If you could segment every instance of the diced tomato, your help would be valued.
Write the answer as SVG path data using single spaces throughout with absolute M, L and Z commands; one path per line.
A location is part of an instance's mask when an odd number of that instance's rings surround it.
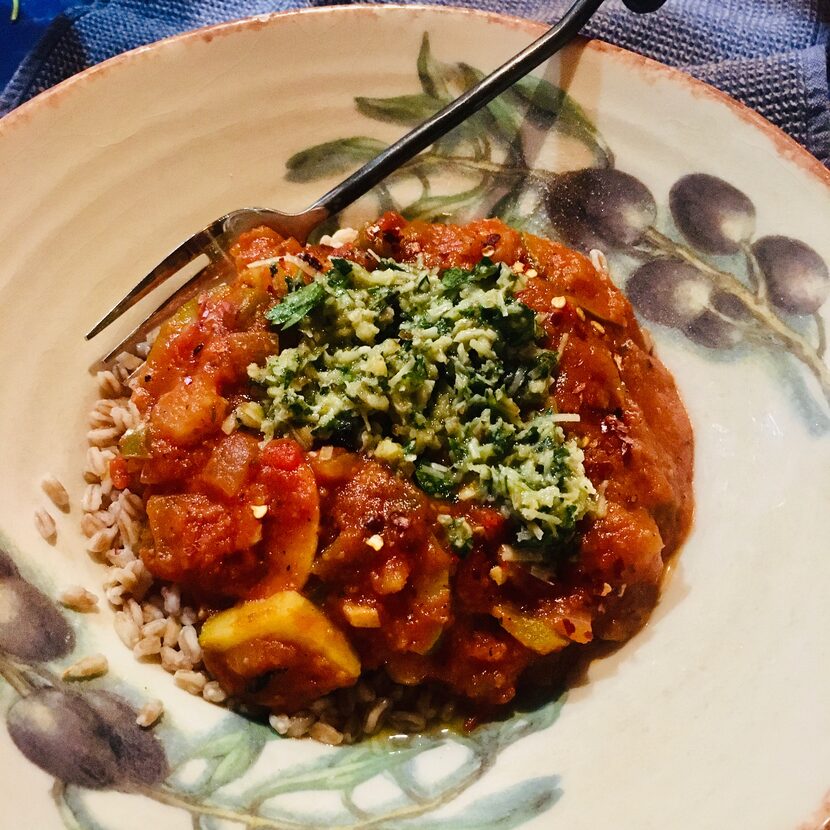
M 329 448 L 324 456 L 323 451 L 313 454 L 310 460 L 318 483 L 330 485 L 340 483 L 344 483 L 355 474 L 360 465 L 362 460 L 360 455 L 338 448 Z
M 190 445 L 218 430 L 226 414 L 227 408 L 227 400 L 220 396 L 211 380 L 203 375 L 199 374 L 192 377 L 188 376 L 179 381 L 171 390 L 163 394 L 152 411 L 150 419 L 151 429 L 162 436 L 182 445 Z
M 253 363 L 262 363 L 270 355 L 277 351 L 277 336 L 263 330 L 255 330 L 246 332 L 234 332 L 214 338 L 200 354 L 201 366 L 210 372 L 219 385 L 247 380 L 247 367 Z
M 296 254 L 302 252 L 302 246 L 293 238 L 285 239 L 272 229 L 264 226 L 260 226 L 242 234 L 231 248 L 231 254 L 235 259 L 238 271 L 242 272 L 252 263 L 264 259 L 269 259 L 285 254 Z
M 109 467 L 110 477 L 115 488 L 120 489 L 126 489 L 130 484 L 131 477 L 128 468 L 126 458 L 119 456 L 111 460 Z
M 287 471 L 296 470 L 304 460 L 304 453 L 301 447 L 294 441 L 290 439 L 278 439 L 268 443 L 262 452 L 261 461 L 263 467 L 269 467 L 276 470 Z
M 239 494 L 247 482 L 250 469 L 258 454 L 258 442 L 252 435 L 237 432 L 224 438 L 217 443 L 201 475 L 202 480 L 211 487 L 215 488 L 227 497 L 233 497 Z
M 258 526 L 247 507 L 233 508 L 200 494 L 179 494 L 166 496 L 151 496 L 147 502 L 147 516 L 155 547 L 142 550 L 142 558 L 150 571 L 158 578 L 178 582 L 188 589 L 211 596 L 230 597 L 240 596 L 261 570 L 258 558 L 250 546 L 257 542 Z
M 147 502 L 147 513 L 150 527 L 156 547 L 149 555 L 153 572 L 168 579 L 177 579 L 201 567 L 210 565 L 232 550 L 232 519 L 221 504 L 214 502 L 202 495 L 181 494 L 168 496 L 151 496 Z

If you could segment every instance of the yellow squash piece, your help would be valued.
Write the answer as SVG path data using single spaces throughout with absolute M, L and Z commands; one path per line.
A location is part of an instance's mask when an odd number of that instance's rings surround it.
M 535 652 L 544 655 L 560 650 L 569 644 L 569 640 L 558 634 L 548 620 L 523 612 L 512 603 L 506 602 L 495 606 L 492 612 L 493 616 L 498 620 L 504 629 L 523 645 Z
M 250 600 L 210 617 L 203 626 L 200 637 L 205 664 L 228 693 L 243 700 L 276 709 L 295 710 L 334 689 L 354 684 L 360 674 L 360 661 L 346 637 L 319 608 L 296 591 L 282 591 L 264 599 Z

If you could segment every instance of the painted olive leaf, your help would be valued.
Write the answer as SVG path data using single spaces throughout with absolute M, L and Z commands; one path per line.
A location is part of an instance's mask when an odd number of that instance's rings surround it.
M 483 119 L 488 132 L 496 132 L 501 140 L 511 148 L 522 128 L 522 115 L 507 97 L 503 95 L 496 98 L 485 106 L 484 110 L 477 114 Z M 465 89 L 469 89 L 485 77 L 484 73 L 465 63 L 459 65 L 459 70 Z
M 182 789 L 204 795 L 214 792 L 225 785 L 242 777 L 257 761 L 265 745 L 267 732 L 261 727 L 253 725 L 246 727 L 238 728 L 221 735 L 212 734 L 188 753 L 187 761 L 200 760 L 206 761 L 204 769 L 197 779 Z
M 248 739 L 235 747 L 220 760 L 210 776 L 207 786 L 212 790 L 218 789 L 226 784 L 239 778 L 249 769 L 258 758 L 261 752 L 263 744 L 258 745 Z
M 355 103 L 358 111 L 370 118 L 382 121 L 413 127 L 421 123 L 443 107 L 446 103 L 425 93 L 382 98 L 355 97 Z
M 411 821 L 399 820 L 394 824 L 396 828 L 410 828 L 420 830 L 509 830 L 546 811 L 562 796 L 557 776 L 529 779 L 496 793 L 482 797 L 460 814 L 454 814 L 445 818 L 435 817 L 419 818 Z
M 558 719 L 567 697 L 567 693 L 561 693 L 556 699 L 533 710 L 520 714 L 515 714 L 510 718 L 503 721 L 486 724 L 478 728 L 473 734 L 476 741 L 487 747 L 491 751 L 499 751 L 525 736 L 549 727 Z
M 333 175 L 345 175 L 357 166 L 364 164 L 379 154 L 386 146 L 382 141 L 368 137 L 351 137 L 322 143 L 298 152 L 291 156 L 286 163 L 287 171 L 286 178 L 291 181 L 306 182 Z
M 572 136 L 583 142 L 593 151 L 600 166 L 614 167 L 614 155 L 607 143 L 583 108 L 569 95 L 562 89 L 544 80 L 531 76 L 519 80 L 507 94 L 522 102 L 528 106 L 528 114 L 536 119 L 544 126 Z
M 353 790 L 357 786 L 394 766 L 404 764 L 416 757 L 423 750 L 419 746 L 391 752 L 380 746 L 373 746 L 339 750 L 307 764 L 299 766 L 283 774 L 277 779 L 256 787 L 246 793 L 243 800 L 259 803 L 279 795 L 292 792 L 309 791 Z
M 447 65 L 436 60 L 432 53 L 428 33 L 424 33 L 417 61 L 417 71 L 424 93 L 433 98 L 448 102 L 451 98 L 447 78 Z

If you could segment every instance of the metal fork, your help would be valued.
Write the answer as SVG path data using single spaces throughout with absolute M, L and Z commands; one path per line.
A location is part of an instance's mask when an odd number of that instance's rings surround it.
M 446 134 L 557 52 L 572 39 L 600 6 L 604 0 L 576 0 L 564 16 L 543 35 L 459 97 L 401 138 L 300 213 L 290 214 L 267 208 L 248 208 L 237 210 L 219 218 L 181 244 L 147 275 L 85 335 L 87 340 L 97 335 L 148 294 L 189 265 L 197 272 L 123 340 L 106 354 L 91 370 L 106 368 L 117 355 L 139 343 L 180 305 L 224 278 L 217 268 L 207 268 L 225 260 L 230 242 L 241 233 L 263 224 L 285 237 L 293 237 L 304 244 L 310 233 L 324 221 L 351 204 L 394 171 Z M 666 0 L 624 0 L 629 9 L 639 13 L 656 11 Z

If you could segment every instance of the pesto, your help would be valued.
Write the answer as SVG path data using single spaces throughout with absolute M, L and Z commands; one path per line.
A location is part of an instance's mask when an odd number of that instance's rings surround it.
M 471 269 L 454 268 L 441 272 L 416 265 L 381 261 L 373 272 L 343 259 L 334 259 L 332 268 L 308 285 L 295 288 L 267 314 L 273 324 L 283 329 L 296 326 L 300 342 L 249 370 L 251 377 L 265 388 L 266 396 L 260 428 L 267 437 L 302 428 L 318 443 L 329 441 L 361 449 L 392 465 L 430 495 L 444 499 L 469 499 L 499 507 L 513 522 L 516 542 L 546 547 L 567 538 L 577 522 L 593 508 L 595 492 L 584 471 L 582 453 L 573 440 L 567 440 L 552 406 L 550 390 L 558 355 L 543 347 L 535 313 L 516 298 L 523 278 L 504 265 L 484 259 Z M 470 539 L 456 526 L 452 534 L 461 549 Z

